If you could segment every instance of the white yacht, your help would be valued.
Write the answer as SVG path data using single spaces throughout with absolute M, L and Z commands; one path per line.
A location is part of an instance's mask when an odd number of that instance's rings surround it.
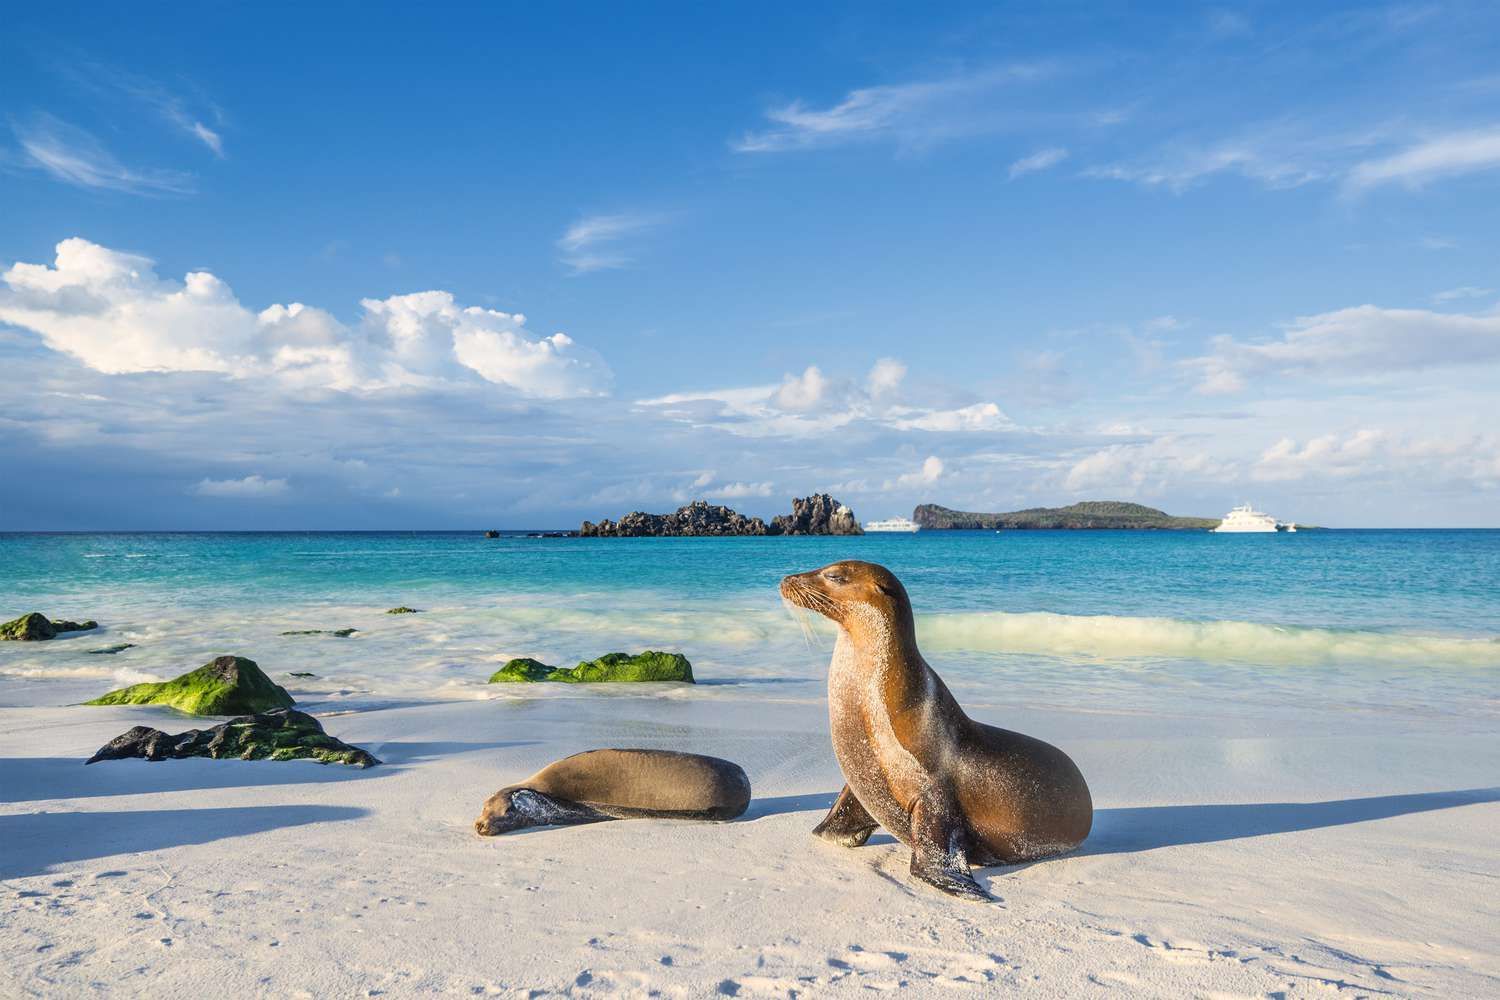
M 913 521 L 902 517 L 867 522 L 862 526 L 865 533 L 914 533 L 920 530 L 920 526 Z
M 1246 504 L 1232 509 L 1212 531 L 1216 533 L 1273 533 L 1279 530 L 1279 526 L 1275 518 L 1265 513 L 1254 510 L 1250 505 Z

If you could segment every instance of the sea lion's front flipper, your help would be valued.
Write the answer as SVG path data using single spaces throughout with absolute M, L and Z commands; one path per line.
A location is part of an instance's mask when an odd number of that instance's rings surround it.
M 813 834 L 832 843 L 851 848 L 863 846 L 879 824 L 865 809 L 846 784 L 828 814 L 813 830 Z
M 925 793 L 916 800 L 911 811 L 912 857 L 910 871 L 913 878 L 953 896 L 974 901 L 989 901 L 993 898 L 971 875 L 967 855 L 968 834 L 960 811 L 951 796 L 934 789 Z

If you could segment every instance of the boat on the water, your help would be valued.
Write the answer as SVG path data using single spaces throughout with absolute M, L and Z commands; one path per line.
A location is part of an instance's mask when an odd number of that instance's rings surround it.
M 890 519 L 865 522 L 862 529 L 867 533 L 914 533 L 920 530 L 920 526 L 915 522 L 909 519 L 901 517 L 890 518 Z
M 1220 524 L 1211 530 L 1215 533 L 1274 533 L 1278 531 L 1296 531 L 1295 523 L 1281 524 L 1271 515 L 1253 509 L 1252 505 L 1246 504 L 1235 507 L 1222 519 Z

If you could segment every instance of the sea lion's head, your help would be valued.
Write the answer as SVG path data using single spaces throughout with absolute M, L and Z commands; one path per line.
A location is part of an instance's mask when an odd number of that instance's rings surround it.
M 496 836 L 533 824 L 532 818 L 524 812 L 522 804 L 514 801 L 516 793 L 524 790 L 508 787 L 497 792 L 486 801 L 479 817 L 475 823 L 476 832 L 482 836 Z
M 785 577 L 780 584 L 781 595 L 795 605 L 817 612 L 846 628 L 872 611 L 883 620 L 910 623 L 911 617 L 909 597 L 900 581 L 886 567 L 863 561 L 847 560 L 834 563 L 819 569 Z

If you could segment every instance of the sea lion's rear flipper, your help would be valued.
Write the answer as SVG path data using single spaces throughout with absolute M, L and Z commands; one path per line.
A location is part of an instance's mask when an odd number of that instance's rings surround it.
M 879 824 L 865 809 L 846 784 L 828 814 L 813 830 L 813 834 L 832 843 L 851 848 L 862 847 Z
M 989 901 L 993 898 L 971 875 L 967 855 L 968 836 L 961 812 L 951 797 L 933 788 L 916 799 L 910 814 L 911 822 L 912 857 L 910 871 L 913 878 L 953 896 L 974 901 Z

